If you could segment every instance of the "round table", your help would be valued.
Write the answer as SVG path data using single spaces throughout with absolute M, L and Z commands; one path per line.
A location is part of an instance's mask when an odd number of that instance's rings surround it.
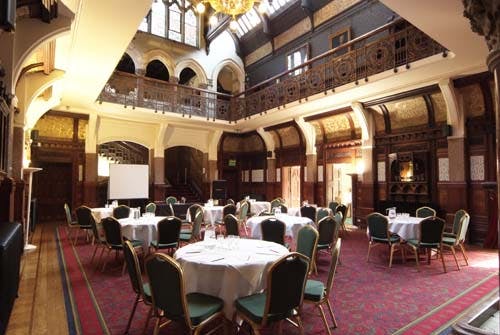
M 249 228 L 251 232 L 250 237 L 259 239 L 262 238 L 261 230 L 260 226 L 263 221 L 269 218 L 275 218 L 285 223 L 286 227 L 285 235 L 291 237 L 295 240 L 299 230 L 305 225 L 314 224 L 314 222 L 308 218 L 286 214 L 278 214 L 275 216 L 255 216 L 247 219 L 246 223 Z
M 225 206 L 203 206 L 204 218 L 204 220 L 203 220 L 205 224 L 215 224 L 216 221 L 220 221 L 222 220 L 223 208 Z M 186 218 L 188 221 L 192 221 L 192 219 L 188 209 L 186 213 Z
M 401 238 L 405 240 L 414 239 L 419 239 L 420 229 L 420 222 L 425 218 L 421 218 L 409 216 L 398 216 L 392 219 L 388 218 L 389 223 L 388 227 L 391 232 L 398 234 Z
M 177 250 L 173 257 L 181 264 L 184 274 L 186 293 L 199 292 L 219 297 L 225 301 L 224 312 L 226 317 L 231 320 L 234 310 L 234 301 L 238 298 L 259 292 L 266 286 L 267 271 L 270 265 L 279 258 L 289 252 L 285 247 L 275 243 L 260 240 L 244 239 L 212 239 L 191 244 Z
M 143 216 L 138 219 L 130 218 L 118 219 L 122 229 L 122 235 L 130 239 L 135 239 L 143 241 L 143 246 L 144 250 L 148 250 L 151 241 L 157 239 L 157 224 L 161 219 L 167 218 L 164 216 Z

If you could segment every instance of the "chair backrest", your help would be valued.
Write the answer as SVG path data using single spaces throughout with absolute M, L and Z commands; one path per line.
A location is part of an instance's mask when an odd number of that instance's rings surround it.
M 317 230 L 313 227 L 309 225 L 305 225 L 298 232 L 297 239 L 296 252 L 297 252 L 306 256 L 311 260 L 313 260 L 315 256 L 316 251 L 316 247 L 318 243 L 319 234 Z
M 303 299 L 303 294 L 308 272 L 309 262 L 310 260 L 305 256 L 297 252 L 293 252 L 282 257 L 273 263 L 269 269 L 267 278 L 266 301 L 262 323 L 266 324 L 268 316 L 272 315 L 276 317 L 287 317 L 291 311 L 300 309 Z
M 462 215 L 458 229 L 456 233 L 457 235 L 456 240 L 457 238 L 457 242 L 464 242 L 466 237 L 467 232 L 470 220 L 470 217 L 468 213 L 464 211 L 465 213 Z
M 229 214 L 225 216 L 224 217 L 225 232 L 226 236 L 232 235 L 235 236 L 239 236 L 239 228 L 238 219 L 233 214 Z
M 239 220 L 243 220 L 246 219 L 248 212 L 249 208 L 249 204 L 248 201 L 243 201 L 239 202 L 241 203 L 240 207 L 239 216 L 238 215 Z
M 227 199 L 226 203 L 229 204 L 235 205 L 235 201 L 233 199 L 229 198 L 230 199 Z
M 425 206 L 418 208 L 416 211 L 416 217 L 420 218 L 424 218 L 432 216 L 436 216 L 436 212 L 433 208 L 426 206 Z
M 370 237 L 389 239 L 390 236 L 388 228 L 388 219 L 383 215 L 379 213 L 370 213 L 366 218 L 368 228 Z
M 179 242 L 180 233 L 182 222 L 178 217 L 170 216 L 159 221 L 157 224 L 158 244 L 167 244 Z
M 278 206 L 280 209 L 282 214 L 283 213 L 287 213 L 288 211 L 287 205 L 286 207 L 284 204 L 280 204 L 282 205 Z
M 166 203 L 170 205 L 173 204 L 177 203 L 177 198 L 174 196 L 168 196 L 166 199 Z
M 457 234 L 459 229 L 461 219 L 465 214 L 469 214 L 463 209 L 459 209 L 461 210 L 456 211 L 455 216 L 454 214 L 453 228 L 452 232 L 455 234 Z
M 94 218 L 89 207 L 85 206 L 81 206 L 77 208 L 75 212 L 76 212 L 77 221 L 80 226 L 87 226 L 87 227 L 91 226 L 92 222 L 93 219 L 94 221 Z
M 317 223 L 322 219 L 328 216 L 330 216 L 330 212 L 331 213 L 329 208 L 318 208 L 316 212 L 316 216 L 315 221 Z
M 286 227 L 285 223 L 275 218 L 270 218 L 261 222 L 261 228 L 262 240 L 274 242 L 285 246 L 285 233 Z
M 153 305 L 158 309 L 164 312 L 165 316 L 171 320 L 185 320 L 189 328 L 191 328 L 191 322 L 190 318 L 185 316 L 189 315 L 186 302 L 183 276 L 183 272 L 179 264 L 172 258 L 166 254 L 156 253 L 146 259 L 145 269 L 149 280 L 151 291 Z
M 270 212 L 269 212 L 266 209 L 262 210 L 259 214 L 258 212 L 258 216 L 271 216 L 274 214 Z
M 235 215 L 236 213 L 236 206 L 233 204 L 228 204 L 223 207 L 223 217 L 224 217 L 229 214 Z
M 341 212 L 337 212 L 338 213 L 335 213 L 334 218 L 336 225 L 335 223 L 334 240 L 335 242 L 337 238 L 338 238 L 340 230 L 342 226 L 343 220 L 343 216 Z
M 330 216 L 329 216 L 322 219 L 318 222 L 318 234 L 319 232 L 318 244 L 322 245 L 331 244 L 334 240 L 337 227 L 337 224 L 335 220 Z
M 123 240 L 120 223 L 113 217 L 108 217 L 101 220 L 101 224 L 103 228 L 105 236 L 106 242 L 108 245 L 115 246 L 122 245 Z
M 316 218 L 316 209 L 315 207 L 306 205 L 307 206 L 302 206 L 300 209 L 300 213 L 302 217 L 306 217 L 310 219 L 311 219 L 311 221 L 315 222 Z
M 133 290 L 138 294 L 141 294 L 141 296 L 144 296 L 143 288 L 143 284 L 142 280 L 141 271 L 138 258 L 134 248 L 130 241 L 124 241 L 123 244 L 124 256 L 129 276 Z
M 337 208 L 337 207 L 339 204 L 338 202 L 332 201 L 334 202 L 330 202 L 328 206 L 331 210 L 333 215 L 334 213 L 335 215 Z
M 196 238 L 194 239 L 198 239 L 200 238 L 201 226 L 203 222 L 203 209 L 199 207 L 195 214 L 192 227 L 192 237 Z
M 65 202 L 64 207 L 66 219 L 68 225 L 72 225 L 73 223 L 72 217 L 71 215 L 71 211 L 68 204 L 66 203 Z
M 203 214 L 203 207 L 201 205 L 197 204 L 192 204 L 188 209 L 188 210 L 190 217 L 191 222 L 193 222 L 196 215 L 196 212 L 199 210 L 201 210 Z
M 280 198 L 277 198 L 273 199 L 270 203 L 270 205 L 271 209 L 272 209 L 281 205 L 282 203 Z
M 117 219 L 128 218 L 130 215 L 130 207 L 129 207 L 125 205 L 119 205 L 119 206 L 114 208 L 113 211 L 113 217 Z
M 148 213 L 155 213 L 156 211 L 156 204 L 152 202 L 148 203 L 145 207 L 145 212 Z
M 325 295 L 328 297 L 333 284 L 334 277 L 336 270 L 336 269 L 340 255 L 341 241 L 340 237 L 336 242 L 335 245 L 332 250 L 332 255 L 329 272 L 325 289 L 326 289 Z
M 442 242 L 441 241 L 444 229 L 445 221 L 437 217 L 433 216 L 426 218 L 420 222 L 420 244 L 425 246 L 426 244 L 431 245 L 433 244 L 436 245 Z
M 347 206 L 343 204 L 339 204 L 337 207 L 335 212 L 341 212 L 342 214 L 342 219 L 344 223 L 347 217 Z

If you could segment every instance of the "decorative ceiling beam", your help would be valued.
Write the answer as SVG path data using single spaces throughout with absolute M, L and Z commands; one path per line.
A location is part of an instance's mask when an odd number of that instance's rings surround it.
M 439 85 L 437 84 L 432 85 L 408 91 L 403 92 L 373 100 L 362 103 L 365 108 L 396 101 L 420 95 L 429 94 L 435 93 L 440 91 Z
M 314 32 L 315 27 L 314 24 L 314 9 L 311 0 L 301 0 L 301 6 L 304 11 L 308 17 L 310 21 L 311 25 L 311 32 Z
M 231 19 L 229 16 L 225 15 L 223 17 L 216 26 L 212 29 L 208 29 L 209 25 L 208 20 L 209 15 L 205 16 L 204 24 L 204 28 L 205 32 L 204 37 L 205 37 L 206 45 L 205 47 L 207 55 L 208 55 L 211 42 L 214 40 L 229 27 L 229 24 Z
M 391 125 L 389 112 L 385 104 L 380 104 L 379 107 L 382 113 L 384 120 L 385 128 L 385 132 L 386 134 L 390 134 L 392 130 L 391 129 Z
M 434 106 L 432 102 L 432 100 L 429 94 L 424 94 L 423 97 L 426 106 L 428 117 L 428 124 L 429 128 L 434 128 L 435 126 L 435 111 Z

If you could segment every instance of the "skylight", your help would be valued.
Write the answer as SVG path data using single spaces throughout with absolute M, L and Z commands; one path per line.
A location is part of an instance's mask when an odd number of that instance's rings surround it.
M 246 13 L 239 17 L 237 21 L 237 25 L 236 34 L 240 38 L 247 33 L 252 30 L 258 25 L 262 22 L 260 17 L 257 12 L 253 7 L 249 12 Z M 289 3 L 295 0 L 274 0 L 267 6 L 266 13 L 270 18 L 282 7 L 288 3 Z

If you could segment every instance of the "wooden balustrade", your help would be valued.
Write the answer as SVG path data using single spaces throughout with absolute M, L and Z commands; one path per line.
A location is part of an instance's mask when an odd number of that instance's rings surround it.
M 398 67 L 403 66 L 409 67 L 412 62 L 441 53 L 446 56 L 447 50 L 425 34 L 402 19 L 398 19 L 316 57 L 301 65 L 277 75 L 234 96 L 207 90 L 185 86 L 116 71 L 109 80 L 98 99 L 102 101 L 121 104 L 135 108 L 136 106 L 151 109 L 157 112 L 171 112 L 190 117 L 195 116 L 206 117 L 207 120 L 225 120 L 230 122 L 264 113 L 268 110 L 281 107 L 292 102 L 306 100 L 317 93 L 325 93 L 338 87 L 350 83 L 357 83 L 361 80 L 368 81 L 368 77 L 388 70 L 397 71 Z

